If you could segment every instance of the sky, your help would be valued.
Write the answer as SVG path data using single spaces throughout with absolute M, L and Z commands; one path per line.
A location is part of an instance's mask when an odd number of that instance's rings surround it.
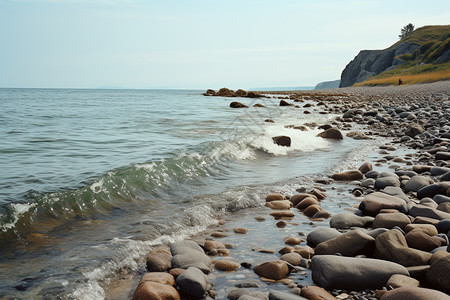
M 0 87 L 30 88 L 158 88 L 199 89 L 229 87 L 234 88 L 315 86 L 319 82 L 339 79 L 344 67 L 363 49 L 384 49 L 396 42 L 403 26 L 412 22 L 417 28 L 427 25 L 448 25 L 450 21 L 450 1 L 393 1 L 375 0 L 371 1 L 301 0 L 202 0 L 0 0 Z

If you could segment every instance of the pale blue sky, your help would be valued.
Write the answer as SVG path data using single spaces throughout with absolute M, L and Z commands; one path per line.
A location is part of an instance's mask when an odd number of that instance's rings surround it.
M 363 49 L 384 49 L 397 41 L 401 27 L 410 22 L 419 27 L 426 25 L 442 25 L 450 23 L 450 1 L 388 1 L 284 0 L 272 1 L 156 0 L 0 0 L 0 87 L 64 87 L 85 88 L 108 87 L 139 88 L 218 88 L 226 86 L 232 88 L 310 86 L 322 81 L 338 79 L 345 65 Z

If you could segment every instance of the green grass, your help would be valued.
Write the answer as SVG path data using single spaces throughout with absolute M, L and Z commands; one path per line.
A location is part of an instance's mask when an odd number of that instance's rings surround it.
M 402 43 L 407 42 L 414 43 L 422 46 L 423 45 L 431 42 L 435 42 L 445 40 L 450 36 L 450 25 L 443 25 L 439 26 L 426 26 L 419 28 L 415 30 L 404 38 L 396 43 L 390 47 L 395 47 Z

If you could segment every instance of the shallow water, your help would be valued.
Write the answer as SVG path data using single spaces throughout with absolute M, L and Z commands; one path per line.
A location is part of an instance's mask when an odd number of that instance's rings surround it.
M 310 182 L 313 176 L 321 176 L 345 169 L 355 164 L 377 145 L 377 141 L 328 141 L 316 137 L 318 130 L 303 131 L 283 127 L 314 122 L 321 124 L 329 122 L 334 116 L 319 114 L 320 108 L 307 108 L 312 114 L 303 114 L 305 108 L 278 107 L 279 99 L 237 99 L 248 105 L 261 102 L 267 108 L 231 109 L 228 104 L 237 98 L 203 97 L 200 91 L 160 90 L 86 90 L 0 89 L 0 159 L 2 166 L 0 173 L 0 297 L 32 298 L 50 295 L 65 298 L 96 299 L 105 297 L 105 286 L 119 274 L 136 272 L 143 268 L 142 258 L 155 245 L 188 237 L 214 224 L 223 213 L 261 206 L 267 193 L 278 191 L 293 193 L 301 182 Z M 289 148 L 274 145 L 271 138 L 277 135 L 290 135 L 293 145 Z M 264 123 L 267 118 L 273 119 L 276 123 Z

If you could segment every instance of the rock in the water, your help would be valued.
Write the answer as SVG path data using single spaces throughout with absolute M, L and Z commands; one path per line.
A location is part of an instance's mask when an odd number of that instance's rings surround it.
M 178 276 L 176 280 L 176 284 L 181 293 L 189 296 L 195 299 L 202 299 L 206 294 L 212 287 L 212 286 L 207 277 L 200 269 L 194 267 L 190 267 Z
M 171 244 L 171 252 L 173 256 L 171 263 L 173 268 L 180 268 L 185 269 L 191 266 L 195 265 L 203 270 L 207 270 L 211 267 L 211 262 L 210 258 L 206 255 L 201 247 L 195 242 L 186 240 L 187 241 L 182 241 Z
M 409 276 L 408 270 L 404 267 L 395 263 L 377 259 L 344 257 L 331 255 L 317 255 L 312 258 L 311 264 L 312 276 L 315 283 L 320 286 L 326 289 L 341 289 L 356 290 L 382 288 L 386 283 L 393 274 L 401 274 Z
M 291 146 L 291 138 L 288 136 L 274 136 L 276 137 L 272 137 L 272 139 L 274 142 L 276 144 L 280 146 L 289 147 Z
M 293 218 L 295 216 L 293 212 L 289 210 L 277 210 L 279 211 L 275 211 L 269 214 L 270 215 L 276 219 L 284 218 L 289 219 Z
M 332 179 L 339 181 L 348 181 L 359 180 L 363 179 L 363 174 L 358 170 L 351 170 L 353 171 L 348 171 L 340 173 L 336 173 L 331 176 Z
M 295 207 L 296 208 L 301 210 L 306 208 L 312 205 L 320 205 L 319 201 L 316 198 L 312 197 L 306 197 L 298 203 Z
M 240 234 L 244 234 L 248 233 L 248 229 L 246 228 L 239 227 L 237 228 L 233 228 L 233 231 L 236 233 Z
M 363 173 L 364 174 L 368 172 L 373 170 L 372 164 L 368 162 L 366 162 L 360 166 L 359 171 Z
M 294 105 L 284 100 L 280 100 L 279 106 L 294 106 Z
M 317 227 L 317 228 L 310 232 L 307 236 L 307 244 L 312 247 L 314 247 L 319 244 L 323 242 L 334 238 L 342 234 L 337 230 L 333 228 L 325 227 Z
M 375 239 L 367 234 L 359 230 L 352 230 L 338 236 L 334 238 L 321 243 L 316 246 L 315 250 L 315 254 L 317 255 L 334 254 L 339 253 L 345 256 L 354 256 L 362 254 L 370 256 L 374 253 L 375 247 Z
M 275 261 L 268 261 L 254 267 L 254 272 L 260 276 L 263 277 L 276 280 L 279 280 L 286 277 L 289 273 L 289 269 L 285 261 L 279 260 Z
M 171 267 L 171 263 L 172 257 L 171 252 L 167 249 L 163 247 L 159 247 L 152 251 L 147 257 L 147 269 L 151 272 L 163 272 L 169 270 Z
M 240 264 L 238 263 L 226 260 L 220 260 L 215 263 L 215 267 L 217 270 L 226 271 L 233 271 L 237 270 L 240 266 Z
M 395 209 L 400 211 L 406 207 L 406 202 L 401 198 L 394 196 L 389 195 L 381 192 L 375 192 L 368 195 L 364 198 L 360 204 L 359 209 L 365 214 L 375 216 L 379 213 L 381 209 Z
M 330 219 L 330 227 L 340 229 L 347 229 L 351 227 L 367 227 L 371 226 L 374 219 L 374 218 L 369 216 L 361 217 L 351 213 L 347 213 L 343 212 L 345 213 L 340 213 L 334 216 Z
M 248 108 L 248 106 L 242 103 L 235 101 L 233 102 L 231 102 L 230 105 L 231 108 Z
M 327 139 L 343 140 L 343 136 L 341 132 L 336 128 L 330 128 L 318 134 L 317 136 L 320 137 Z
M 302 239 L 298 237 L 289 237 L 284 240 L 285 244 L 290 245 L 299 245 L 302 241 Z
M 405 299 L 410 300 L 428 300 L 433 299 L 446 300 L 450 300 L 450 296 L 447 295 L 439 291 L 425 288 L 415 287 L 407 286 L 409 287 L 403 287 L 397 288 L 393 290 L 388 291 L 382 296 L 380 300 L 401 300 Z
M 303 257 L 299 254 L 294 252 L 290 253 L 283 254 L 279 259 L 287 262 L 295 266 L 299 266 L 301 262 L 302 258 Z
M 398 229 L 393 229 L 389 231 L 381 234 L 377 236 L 376 241 L 376 248 L 375 257 L 395 262 L 402 265 L 406 267 L 410 266 L 414 266 L 425 265 L 429 263 L 431 257 L 431 253 L 425 252 L 420 250 L 409 248 L 406 240 L 404 236 Z
M 267 300 L 268 298 L 267 294 L 263 292 L 255 290 L 249 290 L 245 288 L 239 288 L 232 290 L 227 295 L 228 299 L 233 300 L 243 299 L 254 300 Z
M 391 229 L 395 226 L 397 226 L 404 230 L 407 225 L 411 223 L 411 220 L 405 214 L 401 213 L 379 213 L 375 218 L 373 222 L 373 228 L 386 228 Z
M 447 293 L 450 293 L 450 256 L 448 255 L 440 258 L 433 262 L 428 270 L 426 275 L 427 281 L 430 284 L 434 287 Z
M 292 206 L 292 202 L 291 202 L 288 200 L 275 200 L 273 201 L 267 202 L 266 201 L 265 206 L 270 208 L 272 209 L 283 210 L 289 210 Z
M 266 202 L 268 202 L 278 200 L 285 200 L 285 197 L 283 195 L 279 194 L 269 194 L 266 198 Z

